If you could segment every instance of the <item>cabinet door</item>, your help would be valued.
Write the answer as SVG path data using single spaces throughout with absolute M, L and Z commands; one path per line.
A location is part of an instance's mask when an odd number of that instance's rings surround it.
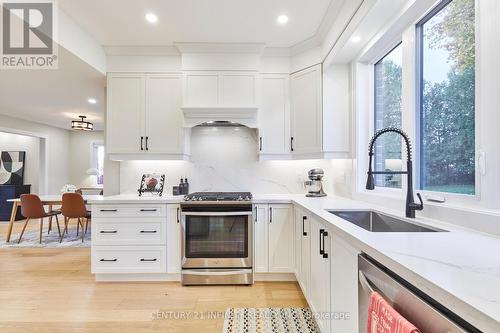
M 182 79 L 180 75 L 148 75 L 146 82 L 146 123 L 147 151 L 153 153 L 183 153 L 184 139 L 183 117 L 181 108 L 182 98 Z
M 311 251 L 310 255 L 311 261 L 309 299 L 309 301 L 313 311 L 319 313 L 329 313 L 331 308 L 330 299 L 330 259 L 331 255 L 330 250 L 330 235 L 326 236 L 324 235 L 325 229 L 323 225 L 314 219 L 308 218 L 311 219 Z M 317 322 L 320 327 L 321 332 L 330 332 L 330 319 L 326 317 L 317 319 Z M 328 257 L 326 257 L 319 252 L 323 248 Z
M 145 96 L 145 79 L 143 75 L 137 74 L 113 74 L 108 76 L 107 89 L 106 136 L 106 145 L 107 153 L 141 153 L 141 137 L 145 137 L 144 130 Z M 145 147 L 143 138 L 142 147 Z
M 254 223 L 254 269 L 256 273 L 265 273 L 269 271 L 268 260 L 268 205 L 264 204 L 255 204 L 254 207 L 254 217 L 253 215 Z
M 301 234 L 301 273 L 300 278 L 303 292 L 306 297 L 309 297 L 310 291 L 311 260 L 311 224 L 308 215 L 304 214 L 300 215 L 301 224 L 301 231 L 303 231 Z M 303 224 L 303 230 L 302 228 Z
M 269 272 L 286 273 L 292 273 L 293 271 L 294 260 L 293 237 L 293 211 L 290 205 L 269 204 L 269 209 Z
M 359 251 L 351 246 L 341 238 L 337 237 L 333 237 L 331 248 L 332 257 L 331 264 L 332 283 L 331 284 L 331 311 L 342 317 L 342 319 L 330 321 L 332 322 L 331 332 L 359 332 L 358 309 L 358 257 Z
M 269 75 L 262 76 L 262 90 L 261 107 L 259 113 L 259 150 L 261 154 L 288 154 L 290 150 L 289 115 L 289 88 L 289 80 L 287 75 Z
M 293 153 L 302 154 L 318 153 L 322 152 L 322 68 L 320 64 L 291 75 L 291 113 L 292 131 L 291 135 L 293 139 Z
M 173 205 L 167 205 L 167 273 L 181 273 L 181 234 L 180 211 L 180 205 Z
M 296 206 L 294 208 L 294 222 L 295 220 L 294 227 L 294 272 L 297 280 L 301 285 L 301 252 L 302 248 L 301 244 L 302 238 L 302 210 Z

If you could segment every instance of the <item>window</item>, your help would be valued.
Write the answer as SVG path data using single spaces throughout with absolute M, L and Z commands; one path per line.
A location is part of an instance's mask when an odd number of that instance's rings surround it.
M 399 44 L 374 65 L 374 127 L 375 131 L 388 127 L 394 127 L 401 128 L 402 100 L 402 45 Z M 401 142 L 401 137 L 393 133 L 388 133 L 380 137 L 377 141 L 375 147 L 374 166 L 375 170 L 382 171 L 386 170 L 397 171 L 402 171 Z M 401 175 L 375 175 L 375 182 L 376 186 L 396 188 L 401 188 Z
M 98 186 L 103 184 L 103 180 L 104 158 L 105 154 L 104 149 L 104 145 L 101 143 L 93 143 L 92 148 L 92 154 L 93 168 L 94 168 L 98 170 L 97 181 Z
M 423 190 L 467 194 L 475 194 L 475 28 L 474 0 L 455 0 L 443 2 L 417 25 L 419 77 L 417 86 L 419 87 L 419 148 L 419 187 Z

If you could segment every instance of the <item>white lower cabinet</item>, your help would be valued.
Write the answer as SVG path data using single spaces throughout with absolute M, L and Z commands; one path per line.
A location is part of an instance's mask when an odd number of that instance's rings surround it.
M 167 219 L 166 226 L 167 234 L 166 232 L 167 238 L 166 244 L 167 246 L 167 273 L 181 273 L 181 226 L 180 209 L 180 205 L 176 204 L 168 204 L 167 207 Z
M 325 228 L 323 224 L 314 219 L 309 216 L 311 237 L 310 246 L 310 273 L 309 296 L 308 300 L 313 312 L 317 315 L 316 320 L 320 328 L 321 332 L 330 332 L 330 317 L 331 303 L 330 305 L 331 285 L 331 255 L 330 250 L 331 236 Z
M 293 210 L 291 205 L 285 204 L 256 204 L 254 207 L 254 243 L 255 247 L 254 256 L 255 254 L 254 263 L 256 273 L 293 273 L 294 271 Z
M 179 204 L 138 204 L 92 205 L 92 212 L 92 256 L 91 261 L 92 273 L 101 275 L 112 274 L 180 273 L 181 250 L 180 245 L 181 241 Z
M 358 255 L 360 252 L 338 236 L 333 236 L 331 247 L 332 258 L 331 263 L 331 312 L 335 315 L 336 319 L 331 321 L 331 332 L 358 332 L 359 321 L 358 318 Z
M 296 277 L 302 289 L 304 296 L 308 299 L 310 287 L 311 259 L 311 239 L 310 220 L 305 212 L 298 208 L 295 211 L 296 229 L 295 227 L 296 235 L 295 240 L 296 252 L 296 269 Z
M 266 273 L 269 271 L 268 248 L 268 204 L 255 204 L 254 207 L 254 217 L 253 215 L 254 223 L 254 269 L 255 273 Z

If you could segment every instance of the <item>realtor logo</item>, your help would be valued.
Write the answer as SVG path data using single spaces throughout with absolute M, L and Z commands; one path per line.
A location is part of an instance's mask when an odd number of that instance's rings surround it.
M 2 11 L 2 15 L 1 34 L 2 38 L 1 47 L 1 59 L 0 68 L 5 69 L 57 69 L 57 45 L 54 41 L 55 25 L 55 5 L 54 1 L 48 0 L 32 0 L 28 2 L 16 0 L 1 1 Z

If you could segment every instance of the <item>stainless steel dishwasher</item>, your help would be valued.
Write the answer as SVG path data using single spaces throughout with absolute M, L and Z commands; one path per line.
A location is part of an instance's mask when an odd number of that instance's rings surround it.
M 367 329 L 368 308 L 371 294 L 375 291 L 384 297 L 394 308 L 397 311 L 418 328 L 423 333 L 463 333 L 467 332 L 472 333 L 479 333 L 481 332 L 435 301 L 386 268 L 364 254 L 360 254 L 358 258 L 359 280 L 358 278 L 359 302 L 359 332 L 366 333 Z

